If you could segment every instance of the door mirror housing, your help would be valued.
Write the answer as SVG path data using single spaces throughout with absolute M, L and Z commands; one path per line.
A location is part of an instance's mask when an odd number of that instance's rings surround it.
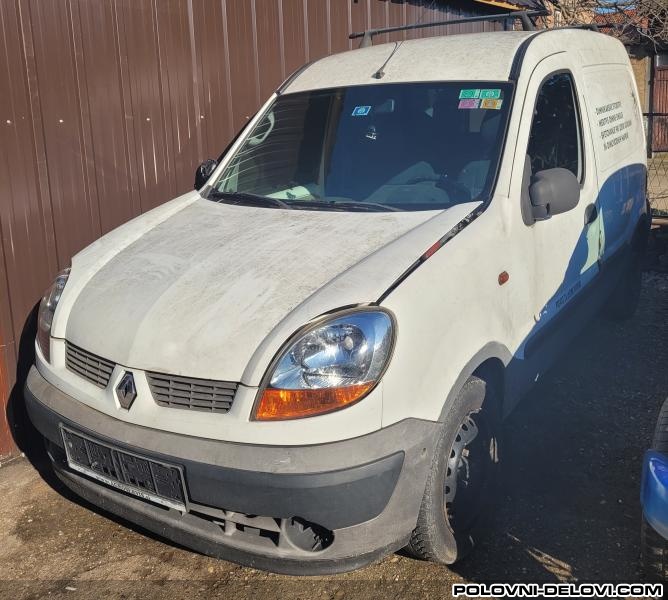
M 216 168 L 218 164 L 217 160 L 211 159 L 207 159 L 198 166 L 195 173 L 195 178 L 194 189 L 197 190 L 201 189 L 206 183 Z
M 576 207 L 579 201 L 580 193 L 580 185 L 576 176 L 569 170 L 562 168 L 553 168 L 540 171 L 531 177 L 529 187 L 529 195 L 531 206 L 531 210 L 534 221 L 545 220 L 555 215 L 569 211 Z

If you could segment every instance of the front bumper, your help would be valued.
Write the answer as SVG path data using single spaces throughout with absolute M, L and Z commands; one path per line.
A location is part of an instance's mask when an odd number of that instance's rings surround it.
M 201 552 L 257 568 L 292 574 L 318 574 L 352 570 L 405 545 L 415 524 L 440 424 L 411 418 L 374 433 L 345 441 L 309 446 L 261 446 L 224 442 L 181 435 L 122 422 L 82 404 L 51 385 L 33 367 L 26 382 L 25 399 L 32 422 L 46 439 L 57 476 L 72 490 L 94 504 L 151 531 Z M 146 458 L 175 464 L 183 469 L 187 497 L 186 512 L 159 506 L 105 485 L 68 467 L 60 427 L 64 425 L 75 429 L 99 441 Z M 287 529 L 294 518 L 332 533 L 326 548 L 312 551 L 297 543 Z
M 645 453 L 641 486 L 641 501 L 644 517 L 654 530 L 668 540 L 668 455 L 650 449 Z

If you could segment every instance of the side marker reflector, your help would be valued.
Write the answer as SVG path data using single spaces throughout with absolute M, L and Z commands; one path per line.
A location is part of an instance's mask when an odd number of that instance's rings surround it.
M 439 239 L 439 241 L 432 245 L 423 255 L 423 259 L 425 260 L 429 258 L 439 250 L 442 245 L 441 241 Z

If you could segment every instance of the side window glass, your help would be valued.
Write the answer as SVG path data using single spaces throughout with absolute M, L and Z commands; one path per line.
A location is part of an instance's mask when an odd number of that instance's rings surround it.
M 567 73 L 558 73 L 548 78 L 543 84 L 539 92 L 534 112 L 527 153 L 531 160 L 532 173 L 558 167 L 568 169 L 581 181 L 584 170 L 582 151 L 582 137 L 574 85 L 571 75 Z

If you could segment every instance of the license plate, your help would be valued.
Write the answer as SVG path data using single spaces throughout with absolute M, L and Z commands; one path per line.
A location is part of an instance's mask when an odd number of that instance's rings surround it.
M 186 512 L 186 500 L 183 473 L 180 467 L 152 459 L 117 448 L 61 425 L 61 430 L 67 457 L 67 461 L 70 468 L 137 497 Z

